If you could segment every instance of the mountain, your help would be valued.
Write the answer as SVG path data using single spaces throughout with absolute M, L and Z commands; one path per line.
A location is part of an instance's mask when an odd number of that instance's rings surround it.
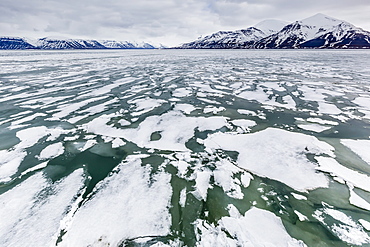
M 197 40 L 192 42 L 184 44 L 177 48 L 188 49 L 216 49 L 245 48 L 249 48 L 253 46 L 256 42 L 278 31 L 288 23 L 282 21 L 276 20 L 266 20 L 252 27 L 245 29 L 234 31 L 220 31 L 216 33 L 203 37 L 201 37 Z
M 370 32 L 365 31 L 345 21 L 340 20 L 321 14 L 316 14 L 316 15 L 290 24 L 286 26 L 278 32 L 262 39 L 255 44 L 254 48 L 275 48 L 279 49 L 284 48 L 370 48 Z
M 370 33 L 347 22 L 333 18 L 323 14 L 317 14 L 308 18 L 288 24 L 274 20 L 264 21 L 252 27 L 243 30 L 223 32 L 218 32 L 192 42 L 184 44 L 177 48 L 190 49 L 197 49 L 201 48 L 216 49 L 220 48 L 229 49 L 242 48 L 246 49 L 250 48 L 259 49 L 281 49 L 314 48 L 370 48 Z
M 139 49 L 137 48 L 144 49 L 153 49 L 158 48 L 148 43 L 143 42 L 141 43 L 132 42 L 124 41 L 105 40 L 99 41 L 99 42 L 107 48 L 114 49 Z
M 143 42 L 141 43 L 123 41 L 105 40 L 101 41 L 93 40 L 73 39 L 58 37 L 47 37 L 38 39 L 34 39 L 15 37 L 0 37 L 0 49 L 7 50 L 17 50 L 32 49 L 51 50 L 74 49 L 153 49 L 158 48 L 148 43 Z
M 267 36 L 271 35 L 279 31 L 285 26 L 289 23 L 288 22 L 279 20 L 269 19 L 260 22 L 254 26 L 256 28 L 264 32 L 266 35 Z
M 49 50 L 54 49 L 103 49 L 107 48 L 98 42 L 99 41 L 93 40 L 71 39 L 63 39 L 59 38 L 47 37 L 48 38 L 44 38 L 38 39 L 37 43 L 37 47 L 40 49 L 45 49 Z
M 22 38 L 14 37 L 0 37 L 0 49 L 5 50 L 9 50 L 28 49 L 35 49 L 36 47 L 26 41 Z

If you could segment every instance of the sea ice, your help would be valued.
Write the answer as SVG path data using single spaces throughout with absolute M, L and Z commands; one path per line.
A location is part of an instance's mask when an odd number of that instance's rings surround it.
M 207 247 L 218 246 L 253 246 L 257 247 L 270 246 L 297 246 L 301 247 L 306 246 L 302 241 L 292 238 L 286 231 L 282 223 L 280 218 L 276 216 L 271 212 L 254 207 L 246 212 L 244 216 L 239 214 L 238 216 L 234 215 L 230 217 L 223 217 L 218 221 L 217 226 L 211 225 L 199 220 L 195 222 L 195 225 L 199 233 L 198 233 L 197 237 L 199 241 L 197 246 L 203 246 Z M 268 234 L 266 234 L 266 229 L 268 229 Z
M 215 130 L 227 125 L 226 117 L 187 117 L 178 111 L 172 111 L 159 116 L 151 116 L 147 118 L 135 129 L 132 128 L 120 129 L 110 126 L 106 124 L 111 118 L 112 115 L 104 115 L 96 118 L 84 126 L 87 131 L 92 133 L 114 137 L 120 137 L 133 142 L 142 147 L 166 150 L 183 151 L 187 151 L 185 144 L 194 134 L 196 127 L 200 131 L 211 130 Z M 151 136 L 153 132 L 160 132 L 161 138 L 155 141 L 151 141 Z
M 78 169 L 67 177 L 57 182 L 53 183 L 44 177 L 40 171 L 12 189 L 0 195 L 0 205 L 3 205 L 0 209 L 0 246 L 55 246 L 59 232 L 59 225 L 68 210 L 69 206 L 75 199 L 77 194 L 81 189 L 84 179 L 82 169 Z
M 284 130 L 272 128 L 267 129 L 256 133 L 248 134 L 218 133 L 210 135 L 205 141 L 205 146 L 214 149 L 220 149 L 232 151 L 237 151 L 239 154 L 237 162 L 238 166 L 246 169 L 260 176 L 266 177 L 277 180 L 299 191 L 304 191 L 328 186 L 328 180 L 324 174 L 317 173 L 316 168 L 316 164 L 308 160 L 304 153 L 312 153 L 318 155 L 322 154 L 333 155 L 332 148 L 329 144 L 322 142 L 311 136 L 298 133 L 289 132 Z
M 370 192 L 370 186 L 369 188 L 370 180 L 370 176 L 358 172 L 354 170 L 348 168 L 338 163 L 335 159 L 327 157 L 315 157 L 319 164 L 319 167 L 317 167 L 317 171 L 318 170 L 330 173 L 333 177 L 338 177 L 342 179 L 356 187 L 364 190 Z
M 95 190 L 95 193 L 90 200 L 83 204 L 76 213 L 70 227 L 66 229 L 67 233 L 64 236 L 60 246 L 87 246 L 95 243 L 101 238 L 111 246 L 118 246 L 124 240 L 138 237 L 151 236 L 164 236 L 170 233 L 171 219 L 169 212 L 170 201 L 172 194 L 172 189 L 170 185 L 170 175 L 164 172 L 160 172 L 155 175 L 151 175 L 151 170 L 149 166 L 142 166 L 139 157 L 128 157 L 126 162 L 121 163 L 115 170 L 113 174 L 102 181 Z
M 50 133 L 47 128 L 43 126 L 39 126 L 37 127 L 33 127 L 21 130 L 16 133 L 16 136 L 20 139 L 20 143 L 19 143 L 9 150 L 0 150 L 0 182 L 7 182 L 11 180 L 11 176 L 17 172 L 18 168 L 23 160 L 27 155 L 25 149 L 32 146 L 40 140 L 43 137 Z
M 316 210 L 313 216 L 329 229 L 343 241 L 355 245 L 362 245 L 370 242 L 370 238 L 366 232 L 363 229 L 362 225 L 358 224 L 349 216 L 338 210 L 331 208 L 326 207 L 320 210 Z M 337 221 L 334 224 L 331 220 L 327 220 L 329 216 Z
M 370 211 L 370 203 L 368 202 L 353 191 L 352 187 L 350 190 L 350 196 L 349 200 L 351 204 L 360 208 Z
M 137 105 L 133 112 L 130 114 L 133 116 L 139 116 L 145 113 L 150 111 L 166 102 L 166 101 L 158 99 L 154 99 L 147 97 L 145 98 L 141 98 L 129 101 L 128 102 L 128 103 Z
M 252 127 L 256 125 L 256 122 L 252 120 L 244 119 L 235 119 L 237 120 L 233 120 L 230 122 L 236 126 L 240 127 L 243 131 L 249 131 L 250 129 L 250 127 Z
M 185 114 L 189 114 L 193 111 L 197 109 L 192 105 L 188 104 L 176 104 L 174 110 L 176 110 L 184 112 Z
M 58 142 L 60 143 L 55 143 L 48 146 L 41 151 L 38 157 L 40 160 L 51 159 L 56 157 L 64 153 L 64 148 L 63 143 L 62 143 Z
M 307 123 L 303 123 L 305 124 L 297 124 L 298 127 L 305 130 L 316 132 L 320 132 L 333 128 L 330 126 L 325 126 L 317 124 Z
M 366 162 L 370 165 L 370 140 L 356 140 L 345 139 L 341 140 L 341 143 L 348 147 L 354 152 L 358 155 Z

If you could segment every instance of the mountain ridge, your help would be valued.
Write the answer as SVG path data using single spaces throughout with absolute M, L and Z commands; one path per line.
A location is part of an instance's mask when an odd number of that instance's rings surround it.
M 158 47 L 148 43 L 144 42 L 139 43 L 135 42 L 124 41 L 106 40 L 82 39 L 76 39 L 57 37 L 46 37 L 37 39 L 33 39 L 20 37 L 14 37 L 4 36 L 0 38 L 0 50 L 27 50 L 31 49 L 42 50 L 55 50 L 78 49 L 152 49 L 163 48 L 162 44 Z
M 341 20 L 319 13 L 315 15 L 292 23 L 288 23 L 279 30 L 272 30 L 268 33 L 261 28 L 258 24 L 244 30 L 250 30 L 250 33 L 243 32 L 244 38 L 240 33 L 241 30 L 224 32 L 222 37 L 216 39 L 215 33 L 182 45 L 175 48 L 184 49 L 217 49 L 221 48 L 228 49 L 292 49 L 327 48 L 370 48 L 370 32 L 364 30 L 355 26 L 348 22 Z M 232 42 L 227 42 L 226 37 L 232 37 Z M 272 25 L 277 23 L 277 20 L 273 20 Z
M 224 49 L 245 48 L 252 45 L 257 41 L 272 34 L 272 33 L 276 32 L 284 26 L 285 22 L 278 20 L 266 20 L 259 23 L 252 27 L 248 27 L 247 29 L 243 29 L 234 31 L 221 31 L 202 37 L 195 41 L 188 43 L 184 44 L 178 48 L 189 49 L 215 49 L 219 48 Z

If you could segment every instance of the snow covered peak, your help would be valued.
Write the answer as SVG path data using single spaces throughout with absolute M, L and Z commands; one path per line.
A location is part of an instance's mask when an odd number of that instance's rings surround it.
M 270 35 L 279 31 L 285 26 L 289 23 L 287 22 L 279 20 L 269 19 L 260 22 L 254 26 L 256 28 L 262 31 L 267 35 Z
M 52 41 L 61 40 L 71 40 L 73 39 L 61 36 L 49 36 L 41 38 L 43 40 L 48 40 Z
M 349 23 L 326 15 L 320 13 L 315 15 L 293 23 L 288 25 L 289 26 L 284 27 L 284 35 L 296 36 L 300 39 L 304 40 L 308 40 L 313 39 L 322 35 L 329 32 L 334 33 L 337 39 L 341 39 L 347 32 L 352 30 L 357 29 L 355 26 Z
M 370 33 L 358 28 L 347 22 L 320 13 L 313 16 L 297 21 L 285 26 L 278 32 L 257 42 L 254 48 L 332 48 L 366 48 L 370 46 Z
M 300 24 L 310 26 L 322 26 L 320 27 L 327 26 L 332 26 L 330 27 L 336 26 L 342 23 L 349 24 L 349 23 L 320 13 L 319 13 L 315 15 L 304 19 L 300 21 L 299 20 Z

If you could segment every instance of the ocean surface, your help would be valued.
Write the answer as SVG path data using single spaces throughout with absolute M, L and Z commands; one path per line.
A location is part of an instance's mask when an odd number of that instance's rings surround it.
M 0 51 L 0 246 L 280 246 L 337 246 L 370 246 L 370 51 L 359 50 L 114 50 L 93 51 Z

